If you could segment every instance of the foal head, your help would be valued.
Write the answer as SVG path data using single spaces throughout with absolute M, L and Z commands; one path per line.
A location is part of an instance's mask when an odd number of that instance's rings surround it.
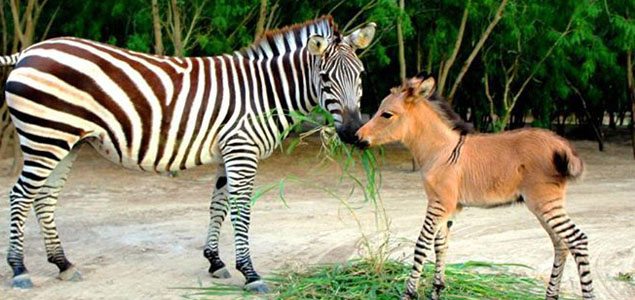
M 383 100 L 377 112 L 370 121 L 357 131 L 357 136 L 370 147 L 392 142 L 403 142 L 412 137 L 420 136 L 435 127 L 445 129 L 449 132 L 456 130 L 465 133 L 472 131 L 470 125 L 462 121 L 458 115 L 454 113 L 447 102 L 435 93 L 436 89 L 436 83 L 434 78 L 420 74 L 407 80 L 399 87 L 392 89 L 390 94 Z

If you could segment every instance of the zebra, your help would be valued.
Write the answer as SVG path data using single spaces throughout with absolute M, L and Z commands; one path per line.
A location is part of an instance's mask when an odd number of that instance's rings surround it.
M 6 100 L 24 158 L 24 164 L 17 182 L 10 191 L 10 228 L 7 261 L 13 272 L 12 287 L 31 288 L 32 282 L 24 264 L 23 251 L 24 224 L 29 210 L 33 207 L 44 239 L 48 261 L 58 267 L 60 280 L 81 280 L 81 273 L 65 256 L 55 223 L 54 214 L 57 199 L 82 143 L 88 143 L 107 159 L 126 168 L 159 173 L 186 169 L 200 165 L 216 163 L 218 167 L 210 208 L 210 222 L 203 254 L 210 264 L 209 273 L 216 278 L 228 278 L 230 274 L 219 255 L 219 231 L 228 212 L 234 229 L 236 268 L 245 278 L 245 290 L 258 293 L 267 292 L 268 288 L 253 266 L 249 249 L 250 199 L 259 160 L 269 157 L 281 142 L 281 134 L 294 123 L 291 112 L 307 113 L 318 104 L 332 115 L 337 133 L 342 141 L 351 144 L 358 142 L 355 132 L 361 125 L 360 104 L 363 66 L 355 51 L 370 46 L 374 36 L 376 24 L 370 22 L 347 35 L 341 34 L 331 16 L 324 17 L 271 32 L 244 49 L 220 56 L 179 58 L 145 54 L 73 37 L 55 38 L 38 43 L 17 54 L 0 58 L 0 64 L 16 64 L 6 83 Z

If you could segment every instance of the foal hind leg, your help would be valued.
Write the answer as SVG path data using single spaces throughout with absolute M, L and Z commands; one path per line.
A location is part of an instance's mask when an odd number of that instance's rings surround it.
M 66 157 L 70 149 L 55 148 L 57 149 L 48 148 L 39 149 L 38 144 L 32 144 L 28 143 L 22 145 L 24 164 L 20 175 L 16 183 L 9 192 L 10 202 L 10 217 L 9 246 L 7 256 L 7 261 L 13 272 L 12 286 L 18 288 L 28 288 L 32 287 L 32 283 L 26 267 L 24 263 L 24 254 L 23 250 L 24 240 L 24 226 L 29 211 L 33 205 L 34 201 L 45 184 L 50 175 L 62 159 Z
M 567 245 L 564 242 L 556 233 L 542 218 L 538 218 L 541 224 L 546 231 L 549 235 L 554 247 L 554 261 L 551 274 L 546 293 L 546 300 L 553 300 L 558 299 L 559 295 L 560 285 L 562 276 L 568 253 Z
M 34 210 L 40 226 L 40 230 L 44 240 L 48 262 L 55 264 L 58 268 L 60 273 L 58 278 L 67 281 L 77 281 L 81 280 L 81 274 L 66 257 L 61 243 L 55 221 L 55 210 L 58 197 L 65 183 L 73 163 L 77 156 L 80 146 L 78 145 L 72 149 L 66 157 L 60 161 L 48 178 L 44 186 L 38 193 L 34 201 Z
M 588 238 L 570 219 L 564 208 L 564 199 L 561 194 L 556 197 L 539 203 L 532 203 L 530 206 L 534 213 L 545 227 L 554 241 L 555 257 L 553 270 L 549 286 L 547 290 L 546 299 L 557 299 L 559 296 L 559 285 L 562 271 L 566 257 L 566 253 L 563 253 L 561 242 L 564 244 L 572 255 L 577 265 L 580 281 L 583 299 L 594 299 L 588 252 Z
M 206 245 L 204 251 L 204 255 L 210 263 L 209 273 L 215 278 L 228 278 L 231 276 L 224 263 L 220 258 L 219 253 L 219 245 L 218 247 L 221 226 L 228 213 L 229 208 L 227 188 L 227 177 L 224 164 L 219 164 L 216 179 L 215 187 L 210 206 L 210 220 Z
M 439 230 L 435 238 L 434 244 L 435 256 L 435 271 L 431 299 L 435 300 L 440 299 L 440 295 L 445 287 L 445 263 L 446 253 L 448 246 L 449 234 L 452 221 L 447 221 Z

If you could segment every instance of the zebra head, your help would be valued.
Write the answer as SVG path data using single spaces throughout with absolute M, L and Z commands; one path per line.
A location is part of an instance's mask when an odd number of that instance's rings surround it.
M 365 26 L 356 30 L 347 36 L 343 36 L 336 32 L 329 38 L 318 35 L 311 36 L 308 41 L 308 52 L 316 58 L 313 73 L 313 82 L 317 90 L 317 96 L 320 106 L 329 112 L 333 117 L 338 135 L 343 142 L 351 144 L 356 144 L 360 142 L 355 132 L 362 126 L 360 107 L 360 101 L 362 94 L 362 82 L 361 75 L 364 70 L 363 64 L 354 51 L 368 47 L 374 36 L 376 23 L 370 23 Z

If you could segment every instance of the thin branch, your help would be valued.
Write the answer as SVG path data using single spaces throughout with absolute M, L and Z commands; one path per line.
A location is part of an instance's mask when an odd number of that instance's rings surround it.
M 378 1 L 376 0 L 371 0 L 364 6 L 360 9 L 358 11 L 354 16 L 350 18 L 346 25 L 342 28 L 341 32 L 347 32 L 347 31 L 352 24 L 354 24 L 358 17 L 359 17 L 366 11 L 378 5 Z
M 470 5 L 471 1 L 468 0 L 465 7 L 461 21 L 452 53 L 449 57 L 444 64 L 444 67 L 440 71 L 438 83 L 438 90 L 442 95 L 444 90 L 448 74 L 451 68 L 454 63 L 457 56 L 462 43 L 464 33 L 468 17 Z
M 203 0 L 203 1 L 199 3 L 196 7 L 186 35 L 184 39 L 183 40 L 183 47 L 187 47 L 189 43 L 192 34 L 194 30 L 196 24 L 202 13 L 203 9 L 207 2 L 207 0 Z
M 572 15 L 564 31 L 556 40 L 545 54 L 538 63 L 534 65 L 534 69 L 533 70 L 523 83 L 518 91 L 514 97 L 513 102 L 514 104 L 526 87 L 528 83 L 532 80 L 536 73 L 538 72 L 539 68 L 551 54 L 562 38 L 563 38 L 570 33 L 570 28 L 572 24 L 573 20 L 573 16 Z
M 447 98 L 448 102 L 452 104 L 454 96 L 462 80 L 469 68 L 472 62 L 488 38 L 491 33 L 502 17 L 505 8 L 509 0 L 502 0 L 500 5 L 495 13 L 494 18 L 490 23 L 486 29 L 482 34 L 479 40 L 468 57 L 458 75 L 455 81 Z
M 581 93 L 568 79 L 569 78 L 565 78 L 565 80 L 569 86 L 579 98 L 581 101 L 584 112 L 590 123 L 594 131 L 596 138 L 598 142 L 599 151 L 604 151 L 603 135 L 599 128 L 596 125 L 593 118 L 590 113 L 588 109 L 588 107 L 586 101 Z
M 52 15 L 49 21 L 46 26 L 41 38 L 41 40 L 45 40 L 52 25 L 61 7 L 61 3 L 56 9 Z

